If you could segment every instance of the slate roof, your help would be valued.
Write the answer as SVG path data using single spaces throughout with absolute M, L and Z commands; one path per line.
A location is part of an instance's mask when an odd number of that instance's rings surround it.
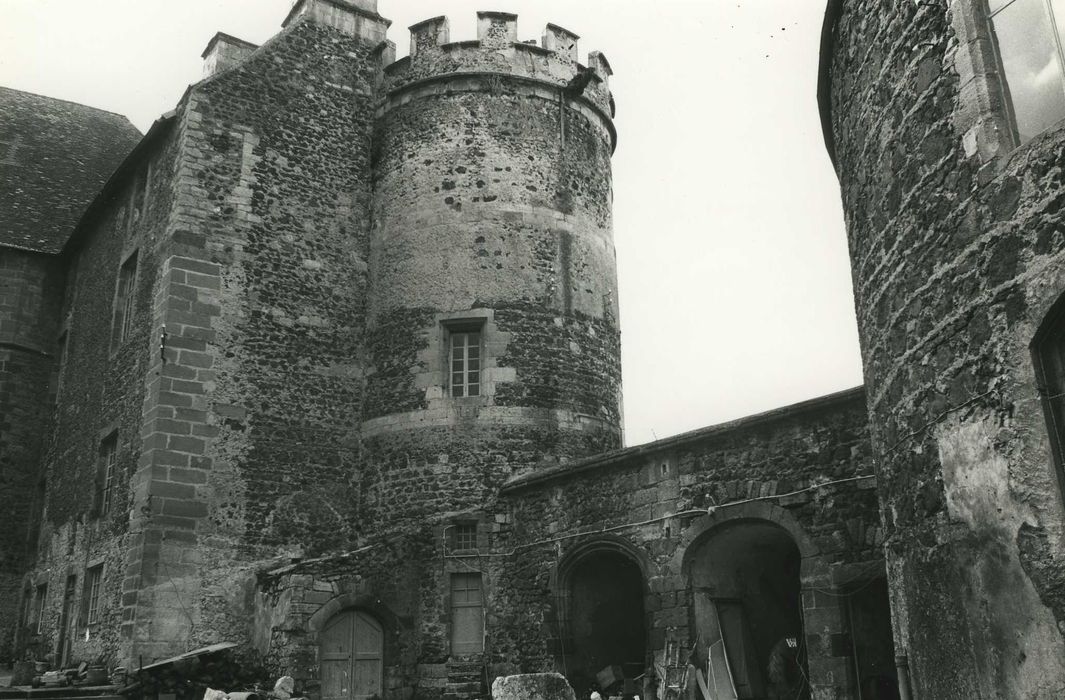
M 141 134 L 124 116 L 75 103 L 7 88 L 0 87 L 0 245 L 57 254 L 63 247 L 81 216 L 113 172 L 141 138 Z

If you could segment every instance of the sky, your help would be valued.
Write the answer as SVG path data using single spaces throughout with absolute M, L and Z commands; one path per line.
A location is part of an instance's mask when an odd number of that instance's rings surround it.
M 379 12 L 394 21 L 389 34 L 402 58 L 408 51 L 408 25 L 446 13 L 453 41 L 475 38 L 478 9 L 518 13 L 519 40 L 538 38 L 549 21 L 581 35 L 580 52 L 603 51 L 615 71 L 610 83 L 617 106 L 618 146 L 613 158 L 614 222 L 621 313 L 626 444 L 634 445 L 857 386 L 862 381 L 847 248 L 837 181 L 824 148 L 816 103 L 818 50 L 825 0 L 494 0 L 379 0 Z M 217 30 L 260 44 L 277 32 L 293 0 L 0 0 L 0 85 L 69 100 L 124 114 L 143 132 L 160 115 L 175 106 L 187 86 L 202 77 L 202 50 Z

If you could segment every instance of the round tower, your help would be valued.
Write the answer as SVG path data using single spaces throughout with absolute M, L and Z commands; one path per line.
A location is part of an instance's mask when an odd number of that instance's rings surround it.
M 599 53 L 591 54 L 587 68 L 577 62 L 577 35 L 549 24 L 540 43 L 518 41 L 515 14 L 479 12 L 477 41 L 449 43 L 447 18 L 439 17 L 411 26 L 410 56 L 385 67 L 375 135 L 373 216 L 369 268 L 368 338 L 370 367 L 361 429 L 370 499 L 385 516 L 402 511 L 405 517 L 472 507 L 515 471 L 621 447 L 620 361 L 610 159 L 615 142 L 607 60 Z
M 1065 552 L 1062 466 L 1065 335 L 1065 222 L 1062 215 L 1065 187 L 1061 167 L 1065 136 L 1064 80 L 1048 3 L 929 2 L 868 4 L 850 0 L 830 0 L 823 38 L 819 98 L 828 146 L 840 178 L 850 251 L 887 557 L 895 643 L 901 677 L 910 675 L 915 698 L 1058 698 L 1065 683 Z

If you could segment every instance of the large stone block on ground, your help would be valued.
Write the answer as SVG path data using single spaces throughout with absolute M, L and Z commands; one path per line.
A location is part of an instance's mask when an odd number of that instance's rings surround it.
M 505 676 L 496 678 L 492 685 L 492 696 L 494 700 L 576 700 L 574 691 L 562 675 L 552 672 Z

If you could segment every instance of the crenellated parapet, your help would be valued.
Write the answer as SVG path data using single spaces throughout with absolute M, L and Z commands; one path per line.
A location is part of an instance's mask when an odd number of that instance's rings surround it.
M 491 78 L 503 76 L 561 94 L 573 101 L 589 105 L 608 123 L 613 116 L 614 109 L 608 81 L 612 71 L 602 52 L 589 53 L 587 67 L 578 62 L 578 35 L 557 25 L 547 24 L 540 40 L 518 41 L 517 14 L 484 11 L 477 13 L 477 40 L 450 42 L 449 20 L 441 15 L 410 26 L 410 51 L 408 56 L 385 67 L 382 91 L 384 96 L 383 111 L 410 98 L 404 96 L 413 90 L 431 90 L 434 84 L 459 82 L 474 90 L 478 81 L 487 88 L 499 89 L 499 81 Z
M 539 40 L 518 40 L 517 14 L 493 11 L 477 12 L 477 40 L 451 42 L 448 17 L 436 16 L 410 26 L 409 56 L 395 61 L 395 44 L 385 36 L 391 22 L 377 13 L 377 0 L 297 0 L 282 25 L 287 32 L 303 21 L 325 26 L 374 45 L 378 70 L 379 116 L 397 106 L 442 89 L 459 92 L 512 90 L 566 103 L 598 125 L 616 143 L 613 121 L 615 108 L 608 81 L 613 71 L 603 53 L 594 51 L 587 55 L 587 65 L 579 63 L 578 34 L 548 22 Z M 219 32 L 203 53 L 205 79 L 242 64 L 258 50 L 256 45 Z

